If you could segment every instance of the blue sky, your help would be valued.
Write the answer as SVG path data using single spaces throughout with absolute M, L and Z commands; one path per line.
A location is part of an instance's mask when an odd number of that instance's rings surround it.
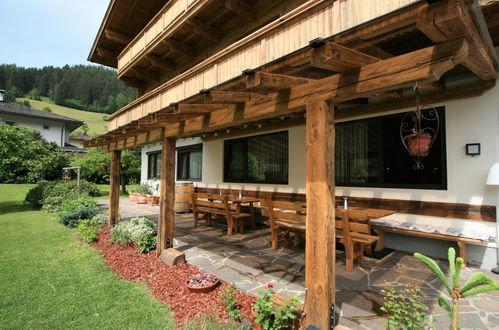
M 7 63 L 27 67 L 41 67 L 49 65 L 58 66 L 80 64 L 88 64 L 87 58 L 96 35 L 110 0 L 86 0 L 82 1 L 66 0 L 0 0 L 0 64 Z

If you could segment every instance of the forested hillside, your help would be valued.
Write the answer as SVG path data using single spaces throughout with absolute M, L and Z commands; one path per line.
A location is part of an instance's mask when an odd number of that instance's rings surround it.
M 49 66 L 41 68 L 29 68 L 19 67 L 14 64 L 1 64 L 0 69 L 0 88 L 7 91 L 6 99 L 11 101 L 18 97 L 26 97 L 37 100 L 42 96 L 50 97 L 56 104 L 83 110 L 106 113 L 112 113 L 132 101 L 135 94 L 134 89 L 127 87 L 117 79 L 115 71 L 99 66 L 87 65 L 65 66 L 60 68 Z

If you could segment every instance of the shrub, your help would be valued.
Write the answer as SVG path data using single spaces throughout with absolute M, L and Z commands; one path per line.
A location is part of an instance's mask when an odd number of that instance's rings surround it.
M 83 197 L 76 199 L 63 199 L 62 202 L 56 209 L 60 214 L 64 214 L 79 208 L 96 206 L 97 204 L 95 200 L 93 198 L 86 196 L 87 197 Z
M 45 182 L 37 185 L 29 190 L 25 197 L 25 201 L 29 203 L 32 207 L 36 209 L 40 209 L 43 206 L 44 192 L 47 187 L 50 183 L 49 182 Z
M 65 200 L 78 199 L 78 194 L 77 183 L 74 181 L 67 182 L 59 181 L 55 181 L 48 184 L 44 190 L 44 198 L 42 203 L 43 205 L 43 210 L 49 212 L 57 212 L 59 207 Z M 86 181 L 82 180 L 80 184 L 80 197 L 92 196 L 93 197 L 100 196 L 100 192 L 95 184 L 90 183 Z
M 255 323 L 260 324 L 263 330 L 269 329 L 273 330 L 276 329 L 284 329 L 289 328 L 289 322 L 296 318 L 297 307 L 300 299 L 300 297 L 295 295 L 290 295 L 290 301 L 286 301 L 284 306 L 276 306 L 271 300 L 274 294 L 272 287 L 274 287 L 269 282 L 267 290 L 259 290 L 259 294 L 263 296 L 257 299 L 253 309 L 257 314 L 255 319 Z
M 93 226 L 90 220 L 82 220 L 77 226 L 75 230 L 78 235 L 87 243 L 91 243 L 97 240 L 97 227 Z
M 153 249 L 156 244 L 155 231 L 153 222 L 147 218 L 137 217 L 121 223 L 117 226 L 111 229 L 111 244 L 120 244 L 127 245 L 134 241 L 139 247 L 139 252 L 147 252 Z
M 411 284 L 406 284 L 404 288 L 400 290 L 388 287 L 380 291 L 385 295 L 384 300 L 384 304 L 380 309 L 388 314 L 387 321 L 382 324 L 387 329 L 434 329 L 432 317 L 427 315 L 429 308 L 422 303 L 423 296 L 423 292 L 418 286 Z
M 146 184 L 142 184 L 137 187 L 134 189 L 130 191 L 133 192 L 140 194 L 149 194 L 150 192 L 150 187 Z
M 141 236 L 134 242 L 138 245 L 139 249 L 138 248 L 137 252 L 142 253 L 146 253 L 156 248 L 156 236 L 150 235 L 143 235 L 145 236 Z
M 66 226 L 72 228 L 79 224 L 81 220 L 94 218 L 93 217 L 101 211 L 101 209 L 97 207 L 82 207 L 69 212 L 65 214 L 60 218 L 60 222 Z
M 105 211 L 100 213 L 99 213 L 93 217 L 92 217 L 91 221 L 94 226 L 105 225 L 108 223 L 109 219 L 109 215 L 107 211 Z
M 220 292 L 220 296 L 222 301 L 225 305 L 227 309 L 229 317 L 230 318 L 239 321 L 241 318 L 241 314 L 239 306 L 237 304 L 237 300 L 235 296 L 236 292 L 236 286 L 234 282 L 227 286 L 229 287 L 223 288 Z

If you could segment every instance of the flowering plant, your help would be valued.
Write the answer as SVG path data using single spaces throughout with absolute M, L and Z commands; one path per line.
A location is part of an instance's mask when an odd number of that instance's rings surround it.
M 271 300 L 274 295 L 273 286 L 270 282 L 265 290 L 260 290 L 259 293 L 262 297 L 257 299 L 253 309 L 257 314 L 255 319 L 255 323 L 260 324 L 264 330 L 268 329 L 271 330 L 288 328 L 290 320 L 292 320 L 296 318 L 297 307 L 300 300 L 300 296 L 294 295 L 290 295 L 290 301 L 285 301 L 283 305 L 277 305 Z
M 206 287 L 211 285 L 215 283 L 220 279 L 214 275 L 205 273 L 201 273 L 199 274 L 193 275 L 189 281 L 188 280 L 188 285 L 192 287 L 199 288 Z

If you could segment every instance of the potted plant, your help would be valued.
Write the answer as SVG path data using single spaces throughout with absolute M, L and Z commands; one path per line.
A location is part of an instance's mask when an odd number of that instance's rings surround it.
M 149 189 L 147 185 L 143 184 L 139 186 L 135 191 L 137 199 L 136 203 L 137 202 L 139 204 L 147 204 L 147 196 L 149 193 Z
M 427 156 L 429 151 L 432 140 L 432 136 L 430 134 L 420 131 L 407 136 L 406 139 L 409 155 L 416 157 L 422 157 Z
M 189 290 L 193 292 L 204 293 L 208 292 L 214 288 L 218 285 L 220 281 L 219 277 L 213 274 L 205 273 L 201 273 L 190 276 L 192 277 L 188 281 L 187 279 L 186 285 Z

